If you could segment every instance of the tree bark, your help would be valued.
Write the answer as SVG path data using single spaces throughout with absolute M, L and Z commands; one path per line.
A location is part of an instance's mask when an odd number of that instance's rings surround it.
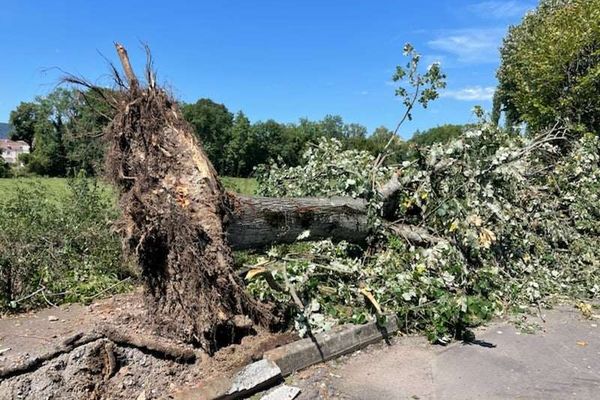
M 230 195 L 231 208 L 226 229 L 229 245 L 235 250 L 257 249 L 276 244 L 288 244 L 303 240 L 321 240 L 329 238 L 336 241 L 344 240 L 355 244 L 364 244 L 371 232 L 367 214 L 367 204 L 365 200 L 346 197 L 318 198 L 273 198 Z M 386 222 L 385 226 L 390 231 L 415 244 L 422 245 L 436 244 L 445 240 L 429 233 L 426 229 L 405 224 Z
M 235 273 L 232 251 L 226 240 L 223 220 L 228 208 L 228 199 L 213 167 L 189 126 L 183 119 L 176 103 L 164 91 L 153 86 L 143 88 L 138 84 L 123 47 L 115 44 L 130 86 L 122 88 L 120 106 L 107 132 L 111 145 L 107 155 L 108 171 L 120 191 L 120 204 L 123 211 L 122 222 L 125 243 L 134 254 L 141 271 L 145 288 L 148 316 L 157 331 L 162 335 L 198 344 L 211 353 L 219 347 L 233 342 L 239 338 L 241 328 L 236 325 L 239 316 L 246 315 L 258 324 L 269 325 L 276 320 L 269 307 L 255 300 L 245 291 L 242 283 Z
M 234 196 L 231 201 L 232 207 L 229 223 L 227 227 L 227 235 L 230 246 L 237 250 L 260 248 L 273 244 L 293 243 L 304 233 L 304 240 L 320 240 L 330 238 L 337 240 L 344 240 L 355 243 L 363 243 L 369 234 L 369 230 L 366 212 L 366 204 L 362 199 L 342 198 L 275 198 Z

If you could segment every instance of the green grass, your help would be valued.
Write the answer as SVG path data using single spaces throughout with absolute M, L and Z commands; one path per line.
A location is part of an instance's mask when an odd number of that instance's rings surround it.
M 68 181 L 66 178 L 41 178 L 29 177 L 25 178 L 21 177 L 19 178 L 8 178 L 0 179 L 0 200 L 4 199 L 9 196 L 15 194 L 19 187 L 24 187 L 34 185 L 40 185 L 45 193 L 47 193 L 47 200 L 60 203 L 69 194 Z M 108 197 L 114 197 L 114 190 L 109 184 L 99 181 L 99 186 L 106 195 Z
M 11 194 L 21 185 L 35 184 L 39 184 L 48 189 L 49 196 L 49 200 L 59 199 L 65 197 L 68 192 L 67 182 L 67 178 L 8 178 L 4 179 L 0 179 L 0 200 Z M 240 194 L 251 195 L 255 193 L 257 185 L 256 179 L 251 178 L 222 177 L 221 180 L 226 189 Z M 100 184 L 106 187 L 107 195 L 112 195 L 113 191 L 109 184 L 104 183 Z
M 226 189 L 243 195 L 255 195 L 257 187 L 257 183 L 256 179 L 252 178 L 223 177 L 221 177 L 221 180 Z
M 39 184 L 49 191 L 50 196 L 63 197 L 67 194 L 68 189 L 67 186 L 66 179 L 62 178 L 8 178 L 4 179 L 0 179 L 0 198 L 15 192 L 19 186 L 24 185 Z

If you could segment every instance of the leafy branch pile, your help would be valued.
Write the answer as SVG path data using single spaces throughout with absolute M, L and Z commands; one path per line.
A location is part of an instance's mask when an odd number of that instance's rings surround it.
M 258 194 L 269 197 L 336 196 L 347 196 L 365 198 L 371 194 L 372 166 L 376 159 L 369 152 L 356 150 L 343 150 L 343 143 L 337 139 L 331 139 L 321 138 L 316 145 L 309 146 L 302 156 L 302 164 L 295 167 L 289 167 L 274 163 L 257 167 Z M 391 174 L 387 166 L 375 170 L 375 179 L 382 182 Z
M 297 320 L 299 329 L 322 330 L 341 322 L 362 322 L 392 313 L 396 313 L 408 331 L 425 331 L 431 340 L 443 342 L 462 335 L 467 328 L 508 310 L 544 305 L 557 295 L 591 299 L 600 293 L 600 250 L 598 246 L 600 145 L 596 134 L 574 135 L 571 130 L 556 125 L 533 138 L 511 133 L 483 120 L 450 144 L 418 148 L 412 160 L 397 166 L 382 166 L 373 170 L 373 159 L 365 152 L 342 151 L 340 143 L 324 139 L 304 154 L 304 165 L 292 168 L 274 166 L 261 172 L 258 188 L 262 194 L 272 196 L 348 195 L 367 199 L 375 210 L 381 210 L 381 201 L 376 191 L 393 175 L 399 187 L 396 207 L 392 220 L 425 229 L 438 240 L 428 245 L 413 242 L 387 227 L 394 227 L 380 218 L 373 225 L 373 239 L 367 249 L 343 242 L 335 244 L 329 241 L 275 248 L 258 260 L 248 274 L 249 290 L 261 299 L 273 300 L 287 307 Z M 564 150 L 568 140 L 571 150 Z

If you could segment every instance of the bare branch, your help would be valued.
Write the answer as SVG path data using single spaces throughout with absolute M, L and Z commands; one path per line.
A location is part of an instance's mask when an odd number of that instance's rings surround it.
M 115 46 L 123 68 L 126 77 L 129 83 L 130 90 L 133 92 L 139 88 L 139 83 L 137 78 L 131 66 L 129 58 L 126 49 L 120 44 L 115 42 Z

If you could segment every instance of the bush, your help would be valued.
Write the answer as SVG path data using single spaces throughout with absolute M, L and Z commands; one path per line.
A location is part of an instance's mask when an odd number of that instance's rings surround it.
M 117 215 L 113 199 L 92 180 L 80 177 L 69 181 L 67 195 L 59 197 L 51 196 L 48 188 L 39 182 L 27 185 L 20 185 L 15 192 L 0 201 L 0 311 L 27 309 L 47 303 L 86 302 L 102 294 L 126 289 L 128 285 L 118 283 L 130 275 L 130 271 L 124 266 L 119 239 L 110 229 Z
M 0 154 L 0 178 L 6 178 L 11 176 L 11 172 L 10 167 L 2 158 Z

